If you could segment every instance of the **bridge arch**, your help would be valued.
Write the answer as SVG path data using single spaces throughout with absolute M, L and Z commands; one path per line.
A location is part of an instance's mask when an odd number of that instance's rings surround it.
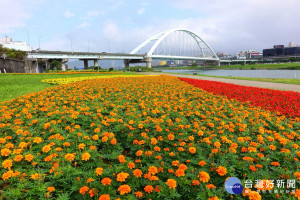
M 153 44 L 148 51 L 147 53 L 146 51 L 146 56 L 150 58 L 164 58 L 164 56 L 169 57 L 167 58 L 189 59 L 210 60 L 219 60 L 219 59 L 216 54 L 213 50 L 201 37 L 189 30 L 185 29 L 170 29 L 172 30 L 167 30 L 159 33 L 151 37 L 142 43 L 129 53 L 132 54 L 136 54 L 148 45 L 152 43 L 154 43 Z M 178 55 L 155 55 L 155 52 L 158 48 L 160 44 L 170 36 L 176 32 L 184 33 L 188 34 L 184 37 L 190 36 L 195 43 L 198 47 L 198 51 L 199 51 L 196 56 Z M 184 39 L 183 37 L 182 40 Z M 178 42 L 180 41 L 175 41 Z

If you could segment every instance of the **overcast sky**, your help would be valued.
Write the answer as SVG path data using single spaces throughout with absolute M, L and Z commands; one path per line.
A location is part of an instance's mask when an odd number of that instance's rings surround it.
M 74 51 L 92 51 L 129 52 L 149 37 L 159 32 L 172 28 L 186 28 L 196 33 L 203 39 L 217 52 L 225 52 L 234 53 L 238 51 L 252 49 L 261 51 L 265 48 L 269 48 L 276 44 L 282 44 L 287 45 L 289 41 L 294 41 L 300 46 L 300 17 L 299 12 L 300 0 L 180 0 L 81 0 L 0 0 L 0 33 L 2 38 L 6 35 L 14 40 L 27 42 L 29 37 L 30 44 L 34 49 L 38 48 L 40 40 L 41 49 L 54 50 L 71 50 L 71 40 Z

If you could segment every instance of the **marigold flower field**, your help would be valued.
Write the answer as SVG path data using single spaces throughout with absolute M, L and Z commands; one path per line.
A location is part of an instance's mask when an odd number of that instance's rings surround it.
M 254 106 L 249 102 L 243 102 L 220 95 L 216 95 L 170 76 L 146 76 L 142 77 L 125 77 L 92 79 L 60 85 L 35 93 L 31 93 L 10 101 L 0 103 L 0 121 L 1 167 L 0 196 L 5 199 L 97 199 L 101 200 L 118 199 L 207 199 L 211 200 L 222 199 L 300 199 L 299 139 L 300 127 L 299 110 L 290 111 L 285 115 Z M 259 194 L 255 188 L 240 195 L 231 195 L 224 190 L 224 181 L 230 177 L 238 177 L 244 184 L 246 180 L 295 179 L 297 187 L 294 193 L 271 193 Z M 296 100 L 291 97 L 287 102 Z

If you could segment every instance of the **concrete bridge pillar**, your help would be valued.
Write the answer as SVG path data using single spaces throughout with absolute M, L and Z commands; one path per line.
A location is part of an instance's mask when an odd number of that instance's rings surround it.
M 94 62 L 94 66 L 96 66 L 97 68 L 98 64 L 98 59 L 95 59 Z
M 62 71 L 67 71 L 68 69 L 67 65 L 65 63 L 69 61 L 68 59 L 62 59 L 62 68 L 61 66 Z
M 84 69 L 88 69 L 88 60 L 84 59 Z
M 124 62 L 125 68 L 129 68 L 129 60 L 126 60 L 125 58 Z
M 152 58 L 151 57 L 147 57 L 146 60 L 146 66 L 149 68 L 151 68 Z

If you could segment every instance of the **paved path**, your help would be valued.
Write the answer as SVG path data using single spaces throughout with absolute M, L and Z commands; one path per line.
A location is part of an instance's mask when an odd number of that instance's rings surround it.
M 167 75 L 169 75 L 179 77 L 197 79 L 204 80 L 217 81 L 222 82 L 235 84 L 239 85 L 256 87 L 273 89 L 277 90 L 281 90 L 299 92 L 300 94 L 300 85 L 289 84 L 279 83 L 268 82 L 256 81 L 244 80 L 230 79 L 222 78 L 208 77 L 192 75 L 173 74 L 163 73 L 148 72 L 144 74 Z

